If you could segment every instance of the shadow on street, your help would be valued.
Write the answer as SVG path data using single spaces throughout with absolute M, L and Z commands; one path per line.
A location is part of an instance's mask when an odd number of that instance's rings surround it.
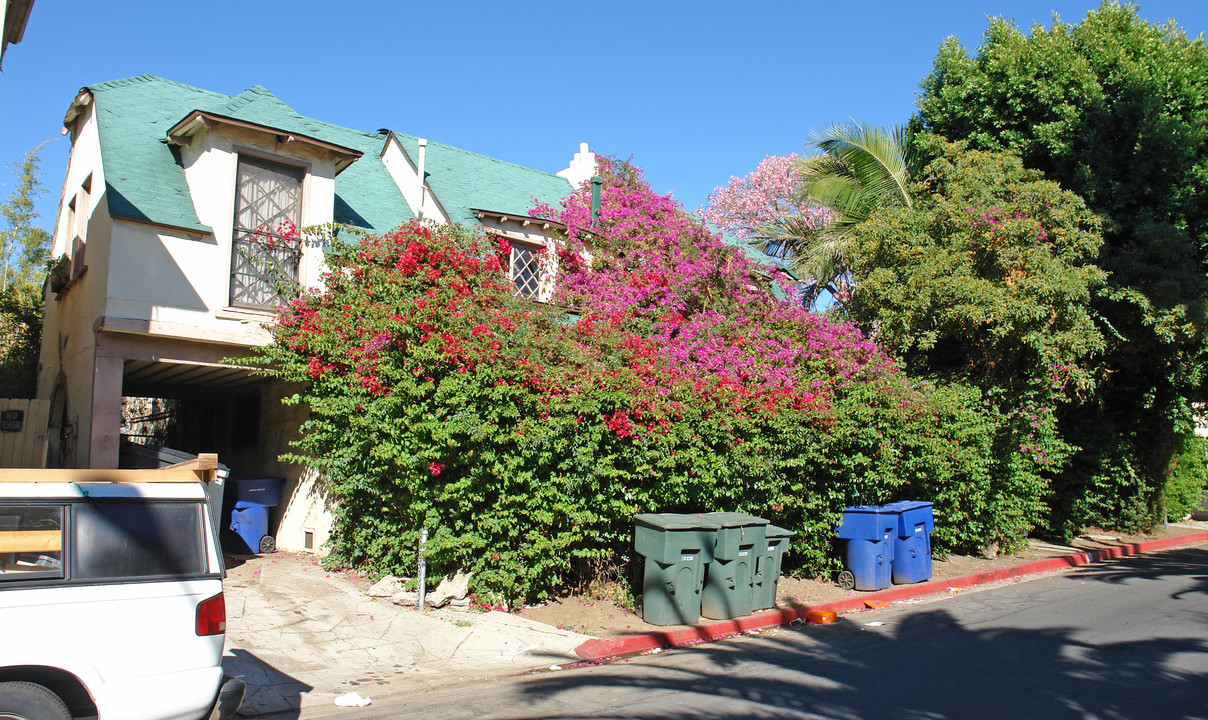
M 1142 556 L 1136 556 L 1112 561 L 1111 565 L 1083 567 L 1072 575 L 1081 579 L 1115 583 L 1122 583 L 1132 579 L 1155 581 L 1176 576 L 1195 582 L 1193 586 L 1171 594 L 1172 600 L 1198 593 L 1208 593 L 1208 549 L 1198 548 L 1189 548 Z
M 706 717 L 797 717 L 942 719 L 947 718 L 1042 718 L 1051 719 L 1208 717 L 1208 643 L 1200 639 L 1162 636 L 1162 628 L 1130 627 L 1130 617 L 1112 619 L 1116 641 L 1088 643 L 1084 626 L 1007 629 L 960 620 L 946 608 L 904 613 L 878 629 L 856 621 L 788 630 L 752 643 L 718 643 L 693 648 L 694 662 L 660 658 L 639 674 L 622 665 L 599 666 L 592 671 L 543 675 L 526 682 L 520 691 L 536 713 L 509 715 L 530 718 L 574 717 L 575 694 L 591 688 L 606 692 L 638 688 L 652 702 L 636 714 L 626 705 L 626 717 L 665 718 Z M 1208 591 L 1208 550 L 1191 549 L 1082 569 L 1071 577 L 1082 582 L 1120 583 L 1135 579 L 1179 578 L 1176 599 Z M 566 712 L 541 712 L 563 694 Z M 1205 615 L 1204 602 L 1175 611 Z M 686 693 L 689 701 L 668 693 Z M 1007 603 L 997 598 L 980 602 Z
M 246 685 L 246 691 L 238 715 L 245 717 L 271 715 L 274 720 L 293 720 L 300 717 L 301 695 L 311 690 L 311 686 L 283 673 L 245 649 L 232 649 L 230 655 L 223 657 L 223 668 L 226 673 L 242 679 Z

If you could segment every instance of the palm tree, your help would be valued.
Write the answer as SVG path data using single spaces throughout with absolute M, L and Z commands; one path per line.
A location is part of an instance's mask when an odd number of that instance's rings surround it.
M 897 206 L 909 208 L 913 205 L 909 187 L 917 162 L 910 150 L 909 135 L 905 127 L 896 125 L 885 129 L 854 122 L 812 130 L 806 144 L 822 152 L 798 161 L 796 165 L 803 179 L 802 204 L 811 203 L 829 208 L 833 220 L 820 228 L 811 226 L 798 217 L 786 218 L 760 227 L 761 244 L 786 256 L 789 267 L 800 276 L 813 278 L 811 304 L 823 289 L 837 295 L 841 292 L 847 270 L 844 258 L 850 231 L 866 220 L 877 208 Z

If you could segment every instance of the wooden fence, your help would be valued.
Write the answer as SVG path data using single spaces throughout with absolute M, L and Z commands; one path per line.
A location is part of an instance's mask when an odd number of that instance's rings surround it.
M 36 399 L 0 399 L 0 468 L 44 468 L 47 452 L 49 409 L 49 401 Z

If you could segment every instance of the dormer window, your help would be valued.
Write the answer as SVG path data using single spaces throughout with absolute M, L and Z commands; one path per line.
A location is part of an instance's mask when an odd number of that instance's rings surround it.
M 301 240 L 297 231 L 301 227 L 302 183 L 305 173 L 304 168 L 266 160 L 256 157 L 240 155 L 238 165 L 234 213 L 230 297 L 231 305 L 238 307 L 271 308 L 292 298 L 298 286 L 301 257 Z

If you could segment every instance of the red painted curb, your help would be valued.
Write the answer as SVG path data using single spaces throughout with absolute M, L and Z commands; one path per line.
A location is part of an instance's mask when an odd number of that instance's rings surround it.
M 830 611 L 840 614 L 864 608 L 867 601 L 891 602 L 945 592 L 949 588 L 964 588 L 1027 575 L 1052 571 L 1184 545 L 1208 542 L 1208 531 L 1100 549 L 1008 567 L 960 577 L 899 586 L 837 601 L 811 606 L 796 606 L 765 611 L 741 618 L 704 623 L 680 629 L 632 634 L 613 638 L 588 640 L 575 649 L 577 656 L 590 660 L 633 654 L 657 648 L 665 649 L 721 639 L 741 632 L 777 626 L 804 619 L 808 611 Z

